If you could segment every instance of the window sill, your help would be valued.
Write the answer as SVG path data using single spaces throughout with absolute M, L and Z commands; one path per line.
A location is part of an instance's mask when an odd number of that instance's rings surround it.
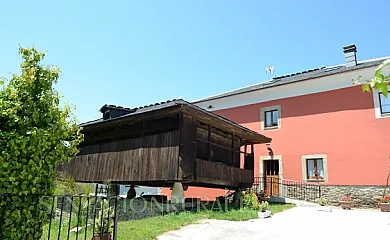
M 390 117 L 390 113 L 383 113 L 379 116 L 381 116 L 381 118 L 386 118 Z
M 275 126 L 271 127 L 266 127 L 264 128 L 265 132 L 267 130 L 274 130 L 279 129 L 279 126 Z M 390 116 L 390 115 L 389 114 L 389 116 Z
M 306 179 L 306 182 L 325 182 L 325 180 L 323 179 Z

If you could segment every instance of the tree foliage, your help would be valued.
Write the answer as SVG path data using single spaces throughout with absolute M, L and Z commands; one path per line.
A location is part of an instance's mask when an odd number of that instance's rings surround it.
M 67 104 L 61 107 L 60 96 L 53 86 L 57 81 L 60 75 L 60 70 L 56 67 L 43 65 L 44 53 L 39 52 L 34 48 L 24 48 L 20 47 L 19 52 L 22 57 L 21 74 L 14 74 L 7 84 L 0 82 L 4 86 L 0 90 L 0 187 L 2 214 L 4 223 L 0 225 L 0 239 L 40 239 L 42 222 L 48 217 L 41 199 L 33 196 L 40 195 L 50 196 L 54 191 L 55 168 L 57 164 L 67 162 L 77 153 L 77 147 L 83 139 L 80 128 L 71 112 L 71 107 Z
M 369 80 L 368 80 L 362 84 L 362 88 L 363 92 L 370 92 L 371 89 L 374 89 L 383 93 L 383 94 L 387 99 L 388 95 L 388 86 L 390 83 L 390 74 L 388 75 L 384 75 L 383 72 L 383 68 L 389 65 L 390 65 L 390 59 L 389 59 L 387 60 L 386 60 L 376 68 L 375 74 L 373 78 Z M 360 82 L 360 76 L 357 81 L 354 81 L 354 84 L 359 84 Z

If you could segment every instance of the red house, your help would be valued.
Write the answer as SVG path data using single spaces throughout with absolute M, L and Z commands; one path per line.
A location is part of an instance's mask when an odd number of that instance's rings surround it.
M 255 177 L 276 177 L 282 179 L 317 184 L 321 185 L 321 195 L 335 203 L 344 195 L 350 195 L 358 206 L 376 206 L 378 199 L 382 194 L 390 162 L 390 99 L 385 98 L 381 92 L 363 93 L 361 86 L 353 86 L 352 81 L 360 76 L 361 80 L 372 79 L 376 68 L 385 58 L 357 61 L 355 44 L 344 47 L 345 63 L 335 66 L 323 67 L 273 78 L 267 81 L 195 101 L 196 105 L 225 117 L 250 129 L 266 135 L 273 139 L 269 152 L 263 145 L 255 146 Z M 209 196 L 222 194 L 213 190 L 189 189 L 185 195 Z M 390 67 L 384 73 L 389 74 Z

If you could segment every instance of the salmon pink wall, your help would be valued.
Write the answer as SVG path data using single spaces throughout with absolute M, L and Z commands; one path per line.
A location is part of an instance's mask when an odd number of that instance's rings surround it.
M 385 185 L 389 162 L 390 146 L 390 118 L 375 119 L 373 95 L 369 93 L 362 93 L 361 87 L 357 86 L 342 89 L 288 98 L 216 111 L 214 112 L 253 130 L 261 133 L 272 138 L 271 146 L 275 155 L 281 155 L 284 179 L 302 181 L 302 166 L 301 159 L 302 155 L 315 154 L 327 154 L 328 168 L 328 184 L 343 185 Z M 260 108 L 267 107 L 281 104 L 281 129 L 260 131 Z M 259 157 L 268 154 L 265 145 L 256 145 L 255 150 L 255 176 L 259 176 Z
M 221 189 L 204 188 L 198 187 L 188 187 L 188 190 L 184 192 L 185 197 L 188 198 L 199 198 L 202 200 L 215 200 L 216 197 L 220 196 L 224 196 L 226 192 L 225 190 Z M 162 195 L 167 195 L 170 199 L 171 194 L 171 190 L 168 188 L 162 188 Z

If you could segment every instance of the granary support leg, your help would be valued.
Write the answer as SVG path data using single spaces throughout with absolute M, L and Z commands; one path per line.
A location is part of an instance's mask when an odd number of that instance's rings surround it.
M 132 184 L 129 189 L 127 193 L 127 197 L 128 199 L 132 199 L 136 197 L 136 193 L 135 186 Z
M 242 194 L 242 190 L 239 188 L 237 189 L 236 189 L 233 195 L 233 207 L 237 209 L 242 208 L 242 196 L 243 198 Z
M 183 186 L 181 182 L 175 182 L 172 188 L 171 197 L 171 202 L 174 204 L 180 204 L 184 203 L 184 193 Z

